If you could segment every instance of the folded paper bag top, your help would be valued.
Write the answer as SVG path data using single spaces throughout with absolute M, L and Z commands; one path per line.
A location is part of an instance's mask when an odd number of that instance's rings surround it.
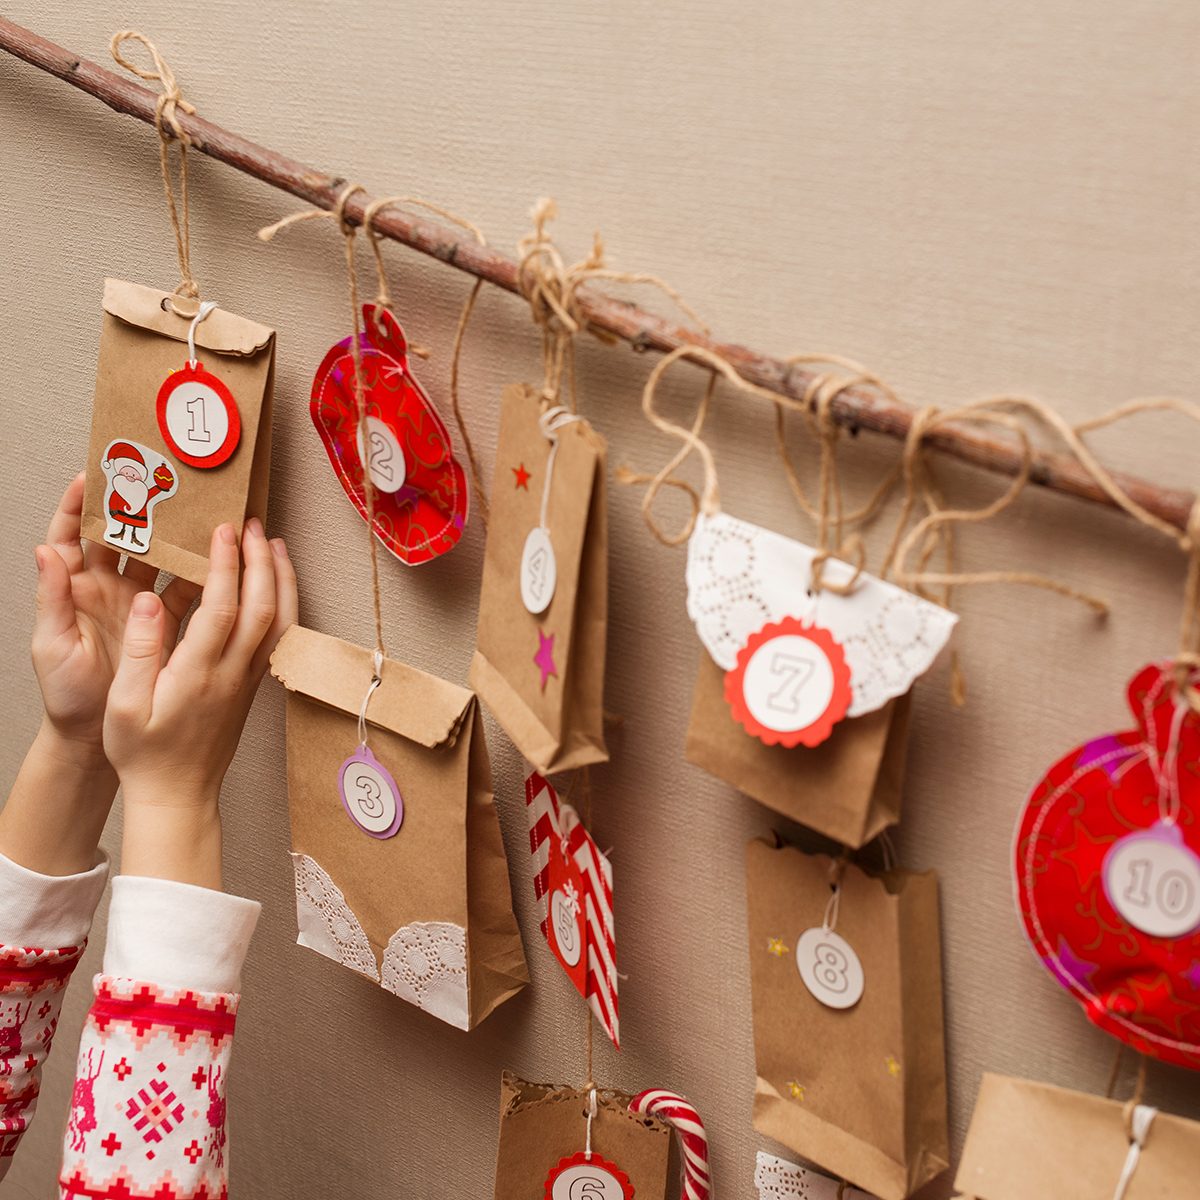
M 1118 1101 L 1026 1080 L 985 1073 L 955 1183 L 964 1200 L 1067 1200 L 1075 1197 L 1098 1200 L 1113 1200 L 1130 1151 L 1124 1104 Z M 1200 1193 L 1200 1123 L 1164 1113 L 1157 1114 L 1126 1190 L 1124 1200 L 1182 1200 Z
M 169 444 L 160 421 L 159 394 L 165 382 L 188 363 L 187 335 L 194 322 L 173 309 L 171 293 L 111 278 L 106 282 L 82 520 L 82 537 L 131 552 L 150 565 L 201 584 L 207 578 L 209 541 L 215 526 L 231 522 L 239 531 L 248 516 L 265 517 L 269 487 L 275 331 L 216 306 L 193 329 L 197 361 L 229 395 L 237 415 L 236 433 L 224 455 L 211 457 L 211 465 L 203 469 Z M 128 520 L 112 519 L 107 451 L 117 445 L 137 457 L 145 483 L 160 485 L 140 501 L 127 500 Z M 204 416 L 207 407 L 189 415 L 206 439 L 218 431 Z
M 382 683 L 370 699 L 366 724 L 393 731 L 429 749 L 453 745 L 476 698 L 471 691 L 396 660 L 387 659 L 382 674 Z M 349 714 L 358 712 L 373 671 L 372 653 L 363 647 L 295 625 L 286 632 L 271 658 L 272 674 L 290 691 L 299 693 L 326 706 Z

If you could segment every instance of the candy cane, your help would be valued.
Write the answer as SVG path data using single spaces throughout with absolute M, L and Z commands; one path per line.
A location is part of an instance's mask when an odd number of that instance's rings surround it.
M 711 1200 L 712 1193 L 708 1160 L 708 1139 L 699 1113 L 684 1097 L 666 1090 L 649 1089 L 634 1097 L 629 1106 L 630 1111 L 641 1114 L 653 1114 L 672 1124 L 679 1136 L 683 1154 L 683 1175 L 682 1200 Z

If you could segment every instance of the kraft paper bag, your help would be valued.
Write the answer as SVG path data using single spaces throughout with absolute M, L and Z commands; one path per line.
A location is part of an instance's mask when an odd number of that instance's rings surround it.
M 1113 1200 L 1130 1151 L 1130 1132 L 1122 1102 L 1021 1079 L 985 1073 L 955 1183 L 964 1200 Z M 1200 1123 L 1164 1113 L 1156 1113 L 1150 1125 L 1123 1200 L 1179 1200 L 1200 1195 Z
M 200 467 L 184 462 L 163 434 L 158 415 L 158 395 L 165 380 L 187 363 L 189 319 L 177 314 L 168 303 L 179 298 L 158 290 L 109 278 L 104 287 L 102 323 L 82 522 L 83 537 L 134 555 L 168 573 L 202 584 L 207 574 L 209 544 L 214 527 L 229 521 L 240 531 L 247 517 L 266 515 L 270 468 L 275 332 L 217 306 L 194 330 L 198 362 L 227 388 L 236 406 L 239 429 L 232 452 L 216 466 Z M 110 476 L 122 464 L 129 468 L 134 488 L 140 476 L 150 497 L 138 511 L 117 504 L 125 519 L 111 516 Z M 219 414 L 211 407 L 195 410 L 200 433 L 211 439 Z M 211 394 L 205 403 L 215 407 L 221 402 Z
M 284 634 L 271 659 L 272 672 L 286 688 L 288 782 L 300 943 L 333 959 L 461 1030 L 472 1028 L 529 982 L 521 938 L 513 910 L 507 862 L 491 790 L 490 764 L 476 700 L 470 691 L 391 659 L 383 661 L 382 680 L 367 708 L 368 748 L 394 780 L 402 797 L 402 822 L 394 836 L 370 836 L 352 820 L 338 787 L 343 762 L 359 748 L 358 715 L 373 673 L 371 651 L 295 625 Z
M 770 746 L 751 735 L 733 718 L 723 690 L 724 673 L 706 652 L 700 658 L 685 748 L 686 759 L 782 815 L 852 848 L 860 847 L 899 820 L 907 749 L 911 691 L 875 711 L 837 724 L 829 738 L 815 748 Z
M 893 871 L 875 878 L 852 864 L 755 839 L 747 847 L 748 924 L 757 1079 L 753 1113 L 754 1129 L 788 1146 L 823 1169 L 884 1200 L 902 1200 L 949 1167 L 938 888 L 936 874 Z M 806 987 L 797 965 L 797 944 L 804 931 L 824 925 L 838 868 L 842 871 L 833 929 L 849 943 L 863 966 L 862 998 L 851 1008 L 828 1008 Z
M 528 1083 L 506 1071 L 502 1077 L 499 1138 L 494 1200 L 545 1200 L 545 1181 L 556 1166 L 585 1148 L 588 1095 L 571 1087 Z M 654 1116 L 629 1113 L 630 1095 L 600 1089 L 592 1131 L 592 1152 L 626 1172 L 636 1200 L 666 1200 L 672 1141 L 671 1128 Z M 571 1200 L 606 1199 L 609 1193 L 580 1180 L 570 1192 Z
M 537 393 L 525 385 L 513 385 L 502 394 L 500 428 L 481 592 L 476 649 L 469 681 L 524 756 L 544 774 L 607 761 L 603 722 L 603 691 L 607 626 L 607 584 L 606 445 L 585 420 L 573 420 L 556 430 L 559 443 L 552 470 L 546 521 L 558 578 L 548 608 L 536 616 L 523 603 L 521 577 L 524 547 L 530 531 L 539 525 L 551 444 L 538 422 L 543 409 Z

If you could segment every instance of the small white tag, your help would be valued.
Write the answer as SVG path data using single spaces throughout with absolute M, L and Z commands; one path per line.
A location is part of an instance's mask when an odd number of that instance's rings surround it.
M 528 535 L 523 549 L 520 573 L 520 582 L 522 601 L 531 614 L 538 615 L 545 611 L 553 598 L 557 579 L 556 562 L 548 530 L 540 526 L 535 526 Z
M 798 940 L 796 950 L 797 966 L 803 982 L 812 995 L 825 1006 L 836 1009 L 852 1008 L 862 996 L 865 984 L 864 972 L 860 959 L 846 940 L 834 931 L 823 927 L 814 927 L 805 931 Z
M 390 426 L 379 418 L 367 416 L 366 421 L 369 444 L 369 457 L 364 451 L 362 423 L 358 424 L 356 440 L 360 461 L 366 458 L 372 482 L 377 489 L 386 493 L 395 493 L 404 485 L 406 478 L 406 463 L 398 438 Z
M 744 673 L 743 694 L 746 705 L 754 719 L 770 730 L 788 732 L 808 727 L 817 722 L 827 710 L 833 697 L 835 680 L 833 668 L 822 648 L 809 638 L 784 634 L 765 642 L 750 658 Z
M 551 896 L 550 911 L 550 923 L 560 955 L 568 966 L 575 967 L 581 958 L 583 940 L 580 934 L 578 917 L 579 911 L 577 902 L 573 903 L 562 890 L 555 890 Z
M 1107 897 L 1120 916 L 1141 932 L 1157 937 L 1176 938 L 1188 935 L 1200 926 L 1200 859 L 1184 842 L 1182 833 L 1176 825 L 1160 822 L 1148 829 L 1129 834 L 1119 840 L 1106 856 L 1103 867 L 1103 883 Z
M 378 839 L 388 839 L 398 831 L 403 821 L 404 808 L 400 791 L 392 775 L 367 747 L 361 747 L 343 762 L 339 772 L 339 788 L 345 810 L 353 822 L 366 833 Z

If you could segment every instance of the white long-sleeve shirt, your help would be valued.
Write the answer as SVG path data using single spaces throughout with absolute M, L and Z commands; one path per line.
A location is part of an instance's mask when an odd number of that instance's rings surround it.
M 103 970 L 94 980 L 94 999 L 82 1033 L 60 1177 L 60 1196 L 136 1200 L 223 1200 L 227 1195 L 226 1085 L 237 1010 L 240 971 L 261 908 L 256 902 L 193 886 L 150 878 L 118 876 L 114 881 Z M 52 1047 L 65 988 L 82 954 L 108 872 L 107 861 L 75 876 L 53 877 L 32 872 L 0 855 L 0 1180 L 4 1176 L 36 1109 L 42 1065 Z

